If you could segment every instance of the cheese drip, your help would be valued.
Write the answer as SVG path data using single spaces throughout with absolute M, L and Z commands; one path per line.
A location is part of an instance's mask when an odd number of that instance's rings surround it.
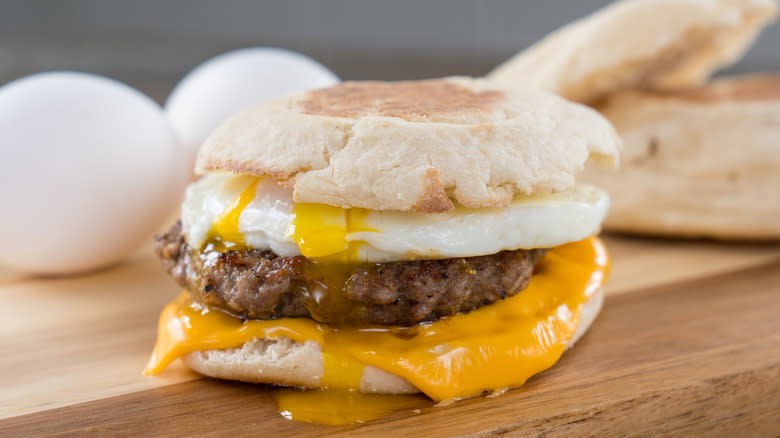
M 160 319 L 158 341 L 144 374 L 156 374 L 177 358 L 192 351 L 233 348 L 255 338 L 278 338 L 283 336 L 299 342 L 314 340 L 322 345 L 324 361 L 323 386 L 357 389 L 360 383 L 356 377 L 366 364 L 403 377 L 432 399 L 438 401 L 466 398 L 490 391 L 520 386 L 529 378 L 555 364 L 575 332 L 582 306 L 603 284 L 609 265 L 606 249 L 596 237 L 552 248 L 539 263 L 527 288 L 516 295 L 470 312 L 406 328 L 380 326 L 367 328 L 332 327 L 303 318 L 291 318 L 267 321 L 249 320 L 245 322 L 218 311 L 211 311 L 192 302 L 186 292 L 165 308 Z

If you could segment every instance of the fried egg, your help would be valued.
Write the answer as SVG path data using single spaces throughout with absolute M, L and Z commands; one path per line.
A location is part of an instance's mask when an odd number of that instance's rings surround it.
M 365 262 L 378 263 L 391 261 L 466 257 L 493 254 L 503 250 L 547 248 L 583 239 L 596 233 L 609 208 L 609 196 L 603 191 L 591 185 L 577 185 L 567 191 L 535 196 L 516 196 L 509 206 L 502 208 L 469 208 L 458 206 L 450 212 L 433 214 L 396 211 L 380 211 L 357 208 L 348 209 L 320 204 L 298 204 L 292 201 L 292 190 L 269 177 L 262 178 L 215 173 L 207 175 L 188 187 L 182 209 L 182 227 L 190 245 L 199 249 L 208 243 L 221 242 L 226 249 L 243 248 L 268 249 L 280 256 L 288 257 L 302 255 L 310 258 L 348 262 Z

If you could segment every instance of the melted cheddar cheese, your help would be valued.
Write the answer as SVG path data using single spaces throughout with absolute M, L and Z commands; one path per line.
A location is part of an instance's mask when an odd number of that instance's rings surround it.
M 467 313 L 405 328 L 380 326 L 374 327 L 334 327 L 305 318 L 290 318 L 264 321 L 254 320 L 242 321 L 219 311 L 210 310 L 193 302 L 186 291 L 164 309 L 160 318 L 158 340 L 145 373 L 156 374 L 181 355 L 200 350 L 233 348 L 255 338 L 272 338 L 286 337 L 299 342 L 311 340 L 321 343 L 324 359 L 322 386 L 333 388 L 358 389 L 363 366 L 371 365 L 406 379 L 435 401 L 458 399 L 521 385 L 530 377 L 552 366 L 558 359 L 575 332 L 582 306 L 603 284 L 609 265 L 606 250 L 596 237 L 591 238 L 553 248 L 539 262 L 527 288 L 514 296 Z

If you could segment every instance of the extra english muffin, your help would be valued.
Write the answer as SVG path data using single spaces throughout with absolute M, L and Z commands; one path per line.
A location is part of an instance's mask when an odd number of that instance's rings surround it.
M 777 3 L 773 0 L 622 0 L 563 27 L 500 65 L 488 75 L 489 79 L 517 86 L 534 86 L 552 91 L 570 100 L 592 104 L 618 91 L 637 88 L 674 89 L 689 87 L 705 82 L 716 69 L 732 64 L 741 56 L 762 28 L 777 15 Z
M 625 148 L 621 168 L 614 173 L 604 174 L 593 168 L 585 172 L 583 179 L 605 188 L 612 196 L 613 206 L 605 222 L 606 229 L 624 232 L 671 236 L 747 240 L 780 240 L 780 148 L 780 75 L 754 75 L 720 79 L 704 86 L 677 92 L 628 91 L 615 95 L 598 107 L 615 125 L 624 138 Z

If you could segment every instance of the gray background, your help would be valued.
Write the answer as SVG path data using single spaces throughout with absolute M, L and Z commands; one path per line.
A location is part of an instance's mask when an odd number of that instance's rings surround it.
M 495 0 L 477 1 L 455 0 L 396 0 L 374 1 L 346 0 L 207 1 L 163 0 L 118 1 L 84 0 L 60 1 L 27 0 L 0 0 L 0 83 L 34 72 L 56 69 L 72 69 L 104 74 L 125 81 L 162 100 L 180 77 L 197 64 L 226 50 L 250 46 L 278 46 L 306 53 L 323 63 L 344 79 L 399 79 L 432 77 L 453 74 L 481 75 L 512 54 L 531 44 L 555 28 L 607 4 L 609 0 Z M 780 29 L 779 25 L 768 29 L 741 62 L 726 72 L 780 70 Z

